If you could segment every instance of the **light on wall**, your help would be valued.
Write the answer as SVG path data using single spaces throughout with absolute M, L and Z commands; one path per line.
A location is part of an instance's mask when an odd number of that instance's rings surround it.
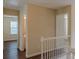
M 26 15 L 24 15 L 24 19 L 26 19 Z

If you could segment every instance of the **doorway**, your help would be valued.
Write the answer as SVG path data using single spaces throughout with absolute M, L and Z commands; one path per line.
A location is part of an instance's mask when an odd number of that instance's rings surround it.
M 62 13 L 64 14 L 60 14 L 56 15 L 56 37 L 67 36 L 68 36 L 68 14 L 66 13 Z M 61 40 L 57 40 L 56 42 L 56 46 L 57 48 L 61 48 L 65 46 L 61 44 L 66 42 L 62 39 Z
M 10 15 L 4 15 L 3 18 L 3 36 L 4 46 L 5 44 L 4 49 L 5 47 L 9 46 L 10 47 L 16 47 L 17 49 L 18 45 L 18 16 Z M 16 46 L 14 46 L 14 45 L 15 45 Z M 6 46 L 6 45 L 7 45 L 7 46 Z

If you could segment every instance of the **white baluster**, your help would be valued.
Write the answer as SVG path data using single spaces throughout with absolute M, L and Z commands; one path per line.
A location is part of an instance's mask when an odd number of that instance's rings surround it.
M 41 59 L 43 59 L 43 39 L 45 38 L 41 37 Z

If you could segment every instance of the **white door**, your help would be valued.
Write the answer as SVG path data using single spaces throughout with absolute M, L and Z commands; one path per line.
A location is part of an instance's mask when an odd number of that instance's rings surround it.
M 67 14 L 60 14 L 56 15 L 56 37 L 62 36 L 66 36 L 67 34 L 67 26 L 68 22 L 67 24 L 68 17 L 67 19 Z M 62 48 L 66 46 L 64 46 L 65 42 L 63 39 L 58 39 L 60 40 L 56 40 L 56 47 L 58 48 Z

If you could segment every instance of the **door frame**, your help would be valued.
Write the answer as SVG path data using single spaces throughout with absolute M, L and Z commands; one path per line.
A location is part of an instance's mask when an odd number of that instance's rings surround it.
M 3 8 L 3 15 L 7 15 L 16 16 L 18 17 L 18 39 L 17 42 L 18 40 L 17 47 L 18 48 L 19 48 L 20 42 L 20 14 L 19 10 L 6 8 Z

